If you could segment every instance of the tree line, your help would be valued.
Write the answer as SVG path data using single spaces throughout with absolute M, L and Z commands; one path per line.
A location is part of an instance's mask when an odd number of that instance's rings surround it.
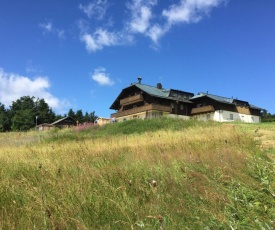
M 261 121 L 264 122 L 275 122 L 275 114 L 272 114 L 268 112 L 268 111 L 264 109 L 261 114 Z
M 0 101 L 0 132 L 11 131 L 20 131 L 20 130 L 24 131 L 29 130 L 33 128 L 37 125 L 44 123 L 48 123 L 50 124 L 57 120 L 62 118 L 66 116 L 70 116 L 76 120 L 80 123 L 90 122 L 94 122 L 97 118 L 94 111 L 90 113 L 86 112 L 83 114 L 82 110 L 78 110 L 75 112 L 71 109 L 63 116 L 55 113 L 43 99 L 28 96 L 24 96 L 13 102 L 9 109 L 6 109 L 4 105 Z

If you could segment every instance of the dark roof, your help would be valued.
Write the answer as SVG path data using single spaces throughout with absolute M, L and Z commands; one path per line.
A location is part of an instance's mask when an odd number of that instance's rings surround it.
M 155 97 L 172 100 L 177 101 L 181 101 L 187 103 L 192 103 L 189 99 L 182 97 L 178 96 L 176 97 L 172 96 L 171 92 L 179 92 L 183 94 L 187 94 L 191 96 L 190 97 L 194 95 L 193 93 L 186 92 L 178 90 L 170 89 L 165 89 L 147 85 L 138 83 L 133 83 L 128 87 L 124 88 L 116 99 L 113 103 L 110 108 L 112 109 L 123 93 L 126 90 L 132 87 L 136 87 L 148 94 L 154 97 Z
M 263 109 L 261 108 L 250 104 L 246 101 L 241 100 L 232 98 L 228 98 L 211 94 L 205 93 L 199 92 L 201 93 L 199 93 L 191 98 L 190 99 L 191 101 L 198 98 L 207 97 L 221 103 L 230 104 L 244 104 L 251 108 L 261 110 Z
M 76 122 L 76 120 L 69 116 L 62 118 L 52 123 L 52 125 L 58 124 L 60 122 L 69 118 Z
M 42 123 L 42 124 L 37 125 L 37 127 L 42 127 L 40 126 L 49 127 L 53 127 L 54 125 L 46 123 Z
M 207 97 L 219 102 L 223 103 L 232 104 L 234 100 L 233 98 L 228 98 L 220 96 L 210 94 L 206 93 L 203 93 L 201 92 L 191 98 L 189 99 L 191 100 L 204 97 Z

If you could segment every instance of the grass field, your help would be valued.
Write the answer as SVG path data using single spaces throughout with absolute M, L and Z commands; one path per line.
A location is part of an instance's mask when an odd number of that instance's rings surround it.
M 19 139 L 17 133 L 0 133 L 0 229 L 146 229 L 275 229 L 275 124 L 269 123 L 256 124 L 203 122 L 166 119 L 145 120 L 147 121 L 136 120 L 96 127 L 81 131 L 69 130 L 55 130 L 48 132 L 30 132 L 22 133 Z

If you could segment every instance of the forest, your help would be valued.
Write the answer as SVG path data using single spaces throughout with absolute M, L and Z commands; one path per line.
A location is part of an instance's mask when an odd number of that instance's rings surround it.
M 4 105 L 0 101 L 0 132 L 13 131 L 25 131 L 29 130 L 33 128 L 37 125 L 44 123 L 52 123 L 57 120 L 66 116 L 70 116 L 76 120 L 80 123 L 89 122 L 94 122 L 98 116 L 95 115 L 95 111 L 91 112 L 86 112 L 83 114 L 82 110 L 73 111 L 73 109 L 70 109 L 67 114 L 61 115 L 54 112 L 45 101 L 46 100 L 28 96 L 24 96 L 14 101 L 13 101 L 10 107 L 7 110 Z

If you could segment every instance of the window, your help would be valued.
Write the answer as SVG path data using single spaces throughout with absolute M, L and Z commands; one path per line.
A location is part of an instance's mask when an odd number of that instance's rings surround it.
M 182 104 L 180 106 L 181 111 L 182 110 L 184 109 L 184 108 Z
M 209 120 L 210 120 L 210 114 L 207 114 L 207 115 L 206 119 Z
M 173 110 L 174 106 L 174 103 L 171 103 L 171 107 Z

